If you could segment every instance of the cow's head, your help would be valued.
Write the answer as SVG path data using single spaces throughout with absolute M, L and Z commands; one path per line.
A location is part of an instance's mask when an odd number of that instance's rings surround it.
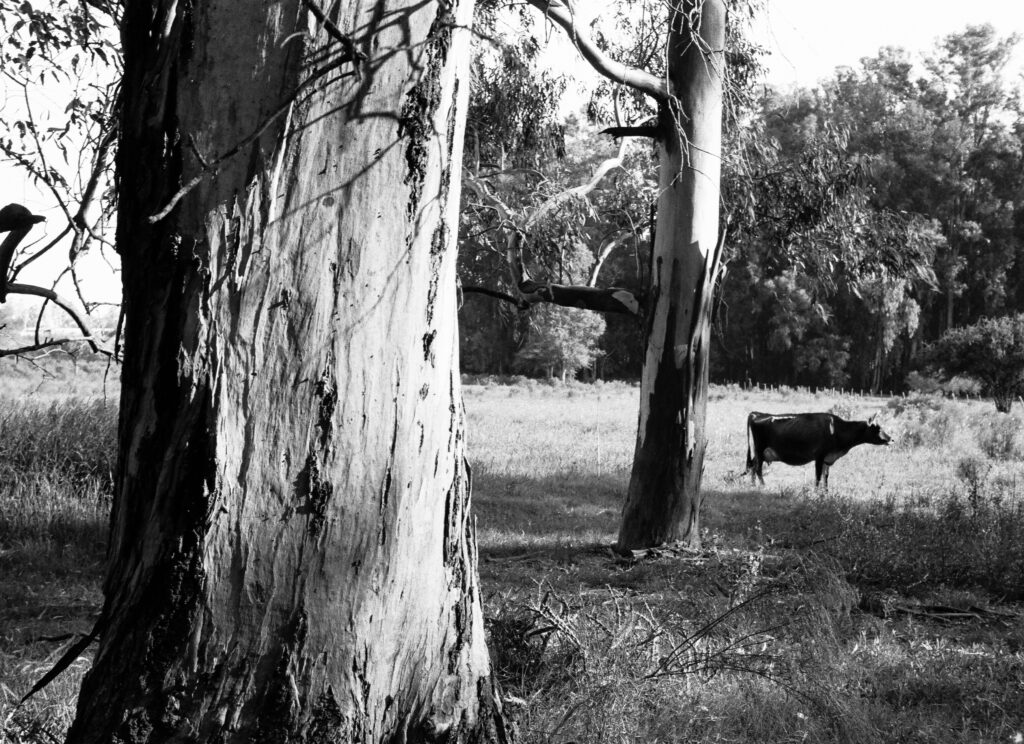
M 887 445 L 891 442 L 891 438 L 881 427 L 877 422 L 877 414 L 871 416 L 867 423 L 866 438 L 866 443 L 878 445 Z

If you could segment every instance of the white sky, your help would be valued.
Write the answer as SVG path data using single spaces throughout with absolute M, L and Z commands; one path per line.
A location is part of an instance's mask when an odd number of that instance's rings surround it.
M 762 43 L 770 49 L 768 82 L 781 86 L 795 85 L 810 86 L 831 74 L 836 66 L 855 66 L 862 57 L 874 55 L 883 45 L 901 46 L 912 52 L 928 51 L 939 37 L 962 30 L 969 24 L 991 23 L 1001 34 L 1019 33 L 1024 37 L 1024 0 L 859 0 L 855 2 L 832 0 L 768 0 L 768 13 L 762 20 L 759 35 Z M 52 216 L 47 231 L 53 235 L 61 223 L 56 212 L 44 208 L 45 203 L 8 165 L 0 164 L 0 205 L 15 201 L 23 203 L 35 211 Z M 98 258 L 82 271 L 90 301 L 112 299 L 118 292 L 117 280 Z M 20 280 L 49 286 L 56 264 L 40 261 L 37 270 L 25 272 Z M 551 54 L 561 65 L 585 65 L 572 50 L 561 49 Z M 1018 82 L 1024 66 L 1024 46 L 1022 42 L 1010 76 Z M 607 6 L 600 0 L 590 0 L 591 10 Z M 66 249 L 57 248 L 53 254 L 66 256 Z M 0 104 L 5 96 L 0 79 Z M 65 286 L 62 292 L 72 294 Z
M 1000 35 L 1024 34 L 1024 0 L 858 0 L 854 2 L 834 0 L 768 0 L 769 7 L 762 31 L 762 43 L 771 50 L 769 79 L 773 84 L 810 86 L 828 75 L 838 66 L 853 66 L 863 57 L 872 55 L 883 46 L 901 46 L 912 52 L 929 50 L 938 38 L 962 30 L 969 24 L 991 23 Z M 1024 63 L 1024 55 L 1019 48 L 1013 66 L 1019 71 Z

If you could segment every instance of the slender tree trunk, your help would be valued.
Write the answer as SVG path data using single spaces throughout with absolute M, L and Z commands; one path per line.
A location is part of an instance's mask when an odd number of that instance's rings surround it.
M 678 539 L 699 546 L 700 487 L 706 443 L 705 432 L 709 338 L 713 291 L 719 263 L 718 226 L 722 100 L 726 11 L 724 0 L 684 1 L 673 15 L 668 49 L 670 89 L 675 98 L 661 110 L 659 197 L 653 256 L 652 290 L 649 294 L 646 353 L 641 386 L 639 422 L 634 462 L 617 545 L 620 551 L 654 546 Z M 692 30 L 689 25 L 691 17 L 700 25 Z
M 457 362 L 454 255 L 471 2 L 366 1 L 337 4 L 330 24 L 316 19 L 300 1 L 171 3 L 154 0 L 125 5 L 125 100 L 118 165 L 120 192 L 118 243 L 123 262 L 126 320 L 118 479 L 99 650 L 82 690 L 69 742 L 459 742 L 504 738 L 500 708 L 491 680 L 481 615 Z M 155 225 L 148 219 L 206 166 L 212 169 Z
M 953 285 L 952 287 L 953 278 L 950 281 L 950 286 L 947 288 L 945 300 L 945 326 L 944 330 L 948 330 L 954 327 L 954 309 L 955 293 Z

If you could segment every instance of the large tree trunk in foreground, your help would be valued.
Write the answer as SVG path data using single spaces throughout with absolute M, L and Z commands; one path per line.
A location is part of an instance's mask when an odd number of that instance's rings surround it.
M 720 259 L 718 237 L 722 97 L 726 12 L 724 0 L 702 0 L 697 30 L 688 26 L 695 2 L 686 0 L 673 15 L 668 50 L 671 93 L 676 97 L 661 109 L 659 196 L 652 266 L 652 287 L 648 297 L 646 354 L 641 385 L 638 434 L 632 473 L 617 546 L 620 551 L 656 546 L 676 539 L 699 546 L 700 487 L 706 443 L 705 423 L 708 376 L 709 333 L 713 291 Z
M 451 5 L 394 0 L 343 3 L 326 29 L 301 3 L 128 2 L 124 29 L 126 102 L 119 159 L 119 234 L 127 315 L 120 437 L 119 489 L 114 508 L 102 638 L 93 667 L 85 680 L 69 742 L 367 742 L 474 741 L 504 736 L 484 642 L 463 438 L 463 412 L 458 378 L 453 240 L 457 213 L 471 0 Z M 150 221 L 202 168 L 219 168 L 187 193 L 165 220 Z M 356 68 L 344 32 L 366 59 Z

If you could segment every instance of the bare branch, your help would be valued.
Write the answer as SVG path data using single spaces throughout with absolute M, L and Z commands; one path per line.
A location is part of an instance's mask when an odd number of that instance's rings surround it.
M 13 281 L 24 268 L 36 260 L 44 255 L 62 240 L 74 228 L 69 224 L 59 234 L 40 249 L 35 251 L 12 269 L 10 275 L 10 280 Z
M 605 246 L 600 251 L 596 261 L 592 269 L 587 286 L 592 287 L 596 287 L 597 280 L 601 269 L 606 259 L 616 247 L 624 243 L 626 239 L 631 235 L 627 232 L 622 232 L 617 235 Z
M 529 4 L 541 11 L 549 19 L 563 28 L 584 59 L 598 72 L 612 81 L 626 85 L 649 95 L 659 102 L 667 101 L 670 95 L 667 79 L 663 80 L 645 71 L 633 68 L 612 59 L 595 45 L 587 33 L 576 25 L 574 13 L 565 0 L 526 0 Z
M 0 358 L 12 356 L 17 356 L 53 347 L 56 347 L 81 341 L 81 339 L 61 338 L 46 341 L 12 349 L 0 349 Z
M 627 140 L 623 139 L 620 144 L 619 151 L 616 156 L 605 160 L 598 166 L 590 180 L 586 183 L 560 192 L 551 197 L 529 216 L 523 226 L 523 230 L 528 230 L 538 223 L 557 207 L 571 198 L 584 197 L 594 190 L 609 172 L 618 167 L 622 167 L 627 147 Z
M 33 113 L 32 103 L 27 84 L 22 84 L 22 90 L 24 102 L 31 126 L 30 130 L 37 152 L 37 156 L 42 164 L 42 171 L 44 175 L 43 182 L 51 192 L 69 222 L 73 222 L 73 218 L 69 210 L 64 196 L 58 191 L 54 182 L 54 174 L 58 172 L 49 166 L 43 146 L 38 134 L 38 130 Z
M 33 285 L 23 284 L 8 284 L 7 289 L 8 294 L 18 294 L 42 297 L 58 306 L 71 317 L 83 335 L 82 340 L 86 341 L 94 352 L 107 355 L 111 354 L 110 350 L 97 341 L 86 323 L 79 313 L 69 302 L 54 291 Z
M 299 0 L 322 25 L 329 35 L 340 42 L 349 58 L 355 63 L 357 74 L 360 74 L 360 64 L 366 60 L 366 55 L 357 49 L 351 38 L 340 31 L 337 27 L 312 0 Z
M 92 227 L 89 222 L 88 215 L 97 199 L 102 174 L 107 168 L 107 163 L 110 150 L 116 140 L 117 128 L 112 126 L 103 134 L 95 151 L 92 165 L 89 172 L 89 177 L 81 197 L 78 209 L 71 220 L 78 230 L 92 233 Z

